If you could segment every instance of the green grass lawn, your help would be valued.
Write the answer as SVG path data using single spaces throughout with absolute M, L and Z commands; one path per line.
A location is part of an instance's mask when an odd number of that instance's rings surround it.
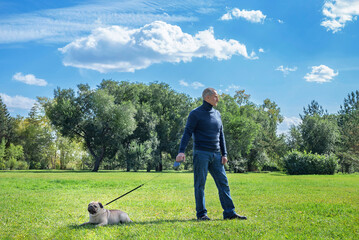
M 195 220 L 195 211 L 193 181 L 193 174 L 172 172 L 162 173 L 103 171 L 98 173 L 61 171 L 0 171 L 0 239 L 7 239 L 359 239 L 359 175 L 309 176 L 289 176 L 277 173 L 228 174 L 232 196 L 238 213 L 248 217 L 248 221 L 232 220 L 222 220 L 222 211 L 213 179 L 209 174 L 206 187 L 206 204 L 211 221 L 199 222 Z M 159 176 L 132 193 L 109 205 L 107 209 L 120 209 L 128 213 L 134 223 L 130 224 L 99 227 L 87 226 L 81 228 L 77 225 L 88 221 L 87 204 L 92 201 L 100 201 L 104 204 L 158 175 Z

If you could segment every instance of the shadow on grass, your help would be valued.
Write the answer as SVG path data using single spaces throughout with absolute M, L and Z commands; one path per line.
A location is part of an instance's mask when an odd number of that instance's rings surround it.
M 90 170 L 66 170 L 48 169 L 46 170 L 0 170 L 0 173 L 24 173 L 45 174 L 61 174 L 66 173 L 81 174 L 89 173 L 98 174 L 118 173 L 125 174 L 129 173 L 134 174 L 149 174 L 154 175 L 159 174 L 157 175 L 166 174 L 184 174 L 193 173 L 193 171 L 191 170 L 183 170 L 179 171 L 173 170 L 165 170 L 161 172 L 151 171 L 150 172 L 144 171 L 132 171 L 128 172 L 125 170 L 100 170 L 97 172 L 93 172 Z M 288 176 L 286 173 L 282 172 L 277 172 L 264 171 L 260 172 L 253 172 L 235 173 L 240 175 L 255 174 L 268 174 L 272 176 Z M 234 174 L 234 173 L 227 171 L 225 172 L 229 173 Z
M 165 220 L 157 220 L 143 221 L 128 223 L 122 224 L 118 224 L 102 226 L 103 227 L 123 226 L 127 226 L 146 225 L 161 224 L 172 223 L 176 223 L 195 222 L 199 222 L 197 223 L 205 222 L 209 222 L 226 221 L 222 219 L 213 219 L 209 221 L 199 221 L 196 219 L 179 220 L 177 219 L 167 220 L 163 219 Z M 74 229 L 88 229 L 97 228 L 97 226 L 93 224 L 83 225 L 78 225 L 72 224 L 67 226 L 69 227 L 67 228 Z
M 288 176 L 286 173 L 282 172 L 271 172 L 270 175 L 273 176 L 280 176 L 281 177 Z
M 149 174 L 160 174 L 173 173 L 180 174 L 189 173 L 193 173 L 193 171 L 189 170 L 178 171 L 172 170 L 166 170 L 161 172 L 151 171 L 150 172 L 144 171 L 131 171 L 129 172 L 125 170 L 100 170 L 97 172 L 92 172 L 92 170 L 59 170 L 55 169 L 51 170 L 44 170 L 38 169 L 40 170 L 0 170 L 0 173 L 20 173 L 18 172 L 27 173 L 34 173 L 38 174 L 49 173 L 91 173 L 95 174 L 120 173 L 128 173 Z
M 88 170 L 1 170 L 0 173 L 34 173 L 38 174 L 51 173 L 89 173 L 92 171 Z

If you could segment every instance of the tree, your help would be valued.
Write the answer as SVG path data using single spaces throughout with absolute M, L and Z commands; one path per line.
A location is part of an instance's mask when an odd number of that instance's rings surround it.
M 55 142 L 56 156 L 54 159 L 56 161 L 52 164 L 54 168 L 65 169 L 72 169 L 70 170 L 82 169 L 84 168 L 83 164 L 83 160 L 84 156 L 87 152 L 83 150 L 83 143 L 80 141 L 76 141 L 76 140 L 61 136 L 61 134 L 57 134 Z
M 22 160 L 24 160 L 24 155 L 23 148 L 21 145 L 17 145 L 15 146 L 14 144 L 10 143 L 10 145 L 6 150 L 6 167 L 11 170 L 20 169 L 26 169 L 28 168 L 28 164 Z
M 256 168 L 260 170 L 266 167 L 273 169 L 278 169 L 282 167 L 281 159 L 287 151 L 287 147 L 285 142 L 285 138 L 283 135 L 279 136 L 277 134 L 277 126 L 283 121 L 283 117 L 280 113 L 280 109 L 277 104 L 269 99 L 265 99 L 262 105 L 258 109 L 256 116 L 256 121 L 261 125 L 260 131 L 255 141 L 253 149 L 251 153 L 251 162 L 253 162 Z M 264 161 L 265 157 L 263 156 L 268 156 L 267 161 Z
M 303 109 L 304 115 L 300 115 L 301 119 L 303 120 L 305 116 L 316 116 L 316 115 L 321 117 L 328 114 L 327 110 L 324 110 L 322 106 L 316 101 L 314 100 L 312 100 L 311 104 L 308 105 L 308 108 L 303 107 Z
M 331 119 L 327 118 L 322 118 L 318 116 L 308 116 L 303 119 L 301 126 L 302 135 L 303 139 L 304 147 L 307 152 L 311 152 L 321 154 L 328 154 L 334 152 L 336 143 L 339 137 L 339 133 L 337 125 L 335 121 Z
M 359 110 L 359 90 L 354 91 L 356 92 L 351 92 L 349 95 L 348 93 L 348 97 L 344 99 L 344 102 L 343 107 L 341 104 L 339 114 L 347 114 L 353 112 L 357 110 Z
M 95 160 L 93 171 L 98 171 L 101 163 L 105 157 L 109 159 L 114 158 L 118 150 L 122 140 L 132 133 L 136 127 L 136 123 L 134 117 L 136 110 L 130 102 L 126 102 L 118 104 L 115 103 L 115 97 L 106 90 L 99 88 L 92 91 L 88 85 L 82 84 L 78 86 L 77 96 L 73 89 L 62 89 L 58 88 L 54 93 L 54 99 L 45 105 L 46 113 L 52 124 L 58 128 L 63 136 L 74 138 L 82 138 L 86 147 Z
M 303 140 L 301 133 L 300 126 L 296 126 L 292 125 L 290 128 L 289 132 L 289 136 L 287 138 L 287 144 L 289 148 L 289 149 L 294 150 L 302 151 L 304 150 L 303 145 L 304 145 Z
M 7 146 L 9 146 L 11 137 L 12 137 L 13 133 L 13 119 L 10 115 L 5 104 L 3 102 L 1 96 L 0 97 L 0 140 L 4 138 L 6 142 Z
M 158 117 L 152 110 L 150 104 L 150 98 L 149 86 L 143 84 L 123 82 L 118 82 L 110 80 L 105 80 L 100 85 L 101 89 L 105 89 L 115 96 L 115 102 L 120 103 L 130 101 L 136 109 L 135 119 L 137 124 L 136 128 L 132 133 L 122 140 L 123 149 L 122 154 L 125 160 L 125 164 L 127 171 L 133 170 L 137 170 L 141 164 L 145 164 L 148 172 L 156 165 L 155 154 L 158 150 L 159 141 L 157 136 L 156 127 L 159 121 Z M 148 154 L 151 154 L 152 158 L 147 158 Z M 114 161 L 119 160 L 119 155 Z M 146 159 L 140 159 L 139 156 Z M 137 161 L 143 162 L 138 164 Z M 143 149 L 140 151 L 136 150 Z
M 234 98 L 237 103 L 239 106 L 246 105 L 249 103 L 250 95 L 246 93 L 245 94 L 245 90 L 239 90 L 235 92 Z
M 336 144 L 339 138 L 339 130 L 337 124 L 335 115 L 329 115 L 316 101 L 312 101 L 311 105 L 308 105 L 308 109 L 304 109 L 304 115 L 301 115 L 302 121 L 300 125 L 301 132 L 303 140 L 303 146 L 305 151 L 321 154 L 325 154 L 334 153 Z
M 151 148 L 153 152 L 153 161 L 148 162 L 147 172 L 153 165 L 157 171 L 162 171 L 163 167 L 162 160 L 162 153 L 166 152 L 173 156 L 177 154 L 180 138 L 184 128 L 185 122 L 185 117 L 189 113 L 192 99 L 186 95 L 177 93 L 164 83 L 152 83 L 148 86 L 143 84 L 131 84 L 126 82 L 122 82 L 116 86 L 116 82 L 110 81 L 105 81 L 101 86 L 110 86 L 116 97 L 116 102 L 120 102 L 128 100 L 134 103 L 138 111 L 136 117 L 138 126 L 132 135 L 128 136 L 125 142 L 126 150 L 128 151 L 131 141 L 135 140 L 139 143 L 144 144 L 147 140 L 151 142 Z M 133 159 L 128 161 L 128 165 L 132 163 Z
M 226 94 L 221 95 L 221 100 L 218 104 L 218 108 L 222 115 L 222 119 L 225 133 L 228 152 L 230 159 L 230 169 L 237 172 L 260 170 L 266 168 L 271 170 L 279 168 L 279 162 L 281 158 L 287 150 L 284 138 L 284 136 L 277 136 L 277 125 L 284 119 L 280 114 L 280 110 L 276 103 L 266 98 L 261 106 L 256 105 L 250 101 L 250 95 L 245 93 L 245 90 L 240 90 L 232 97 Z
M 340 160 L 339 162 L 342 167 L 342 172 L 348 172 L 356 170 L 359 170 L 359 92 L 358 90 L 349 94 L 348 93 L 348 97 L 344 99 L 344 104 L 340 106 L 340 109 L 338 113 L 338 123 L 340 130 L 340 142 L 338 151 L 338 155 Z
M 29 166 L 30 169 L 45 169 L 50 167 L 50 161 L 53 151 L 51 151 L 51 147 L 53 144 L 53 129 L 43 111 L 41 102 L 47 100 L 45 99 L 38 98 L 38 102 L 33 106 L 27 118 L 19 117 L 15 120 L 16 125 L 14 139 L 14 143 L 22 146 L 25 160 Z
M 6 168 L 5 163 L 5 144 L 6 146 L 5 138 L 2 138 L 1 142 L 0 143 L 0 170 L 4 170 Z
M 163 152 L 169 153 L 173 157 L 177 155 L 180 141 L 185 125 L 186 118 L 191 110 L 192 99 L 188 95 L 177 93 L 168 86 L 170 85 L 163 83 L 153 83 L 149 85 L 147 93 L 144 98 L 149 104 L 153 113 L 155 113 L 158 119 L 158 123 L 155 128 L 159 142 L 158 150 L 156 154 L 156 171 L 162 171 L 163 168 L 162 157 Z
M 241 91 L 236 97 L 232 97 L 226 94 L 222 94 L 217 108 L 221 113 L 225 136 L 228 155 L 231 160 L 229 162 L 230 169 L 236 172 L 243 172 L 248 170 L 249 156 L 250 152 L 253 147 L 254 141 L 258 134 L 260 126 L 255 120 L 256 109 L 255 105 L 246 100 L 246 105 L 239 106 L 245 101 L 241 101 L 244 91 Z
M 155 153 L 158 151 L 159 141 L 157 136 L 156 127 L 158 123 L 158 117 L 152 112 L 150 107 L 148 103 L 144 102 L 141 104 L 137 105 L 137 109 L 136 120 L 138 124 L 136 129 L 133 133 L 131 137 L 136 140 L 137 147 L 136 156 L 137 161 L 141 161 L 145 165 L 148 172 L 156 165 L 155 157 Z

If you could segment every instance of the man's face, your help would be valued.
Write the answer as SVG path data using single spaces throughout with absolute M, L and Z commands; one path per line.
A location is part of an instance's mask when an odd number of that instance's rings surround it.
M 213 106 L 217 106 L 218 100 L 219 102 L 219 97 L 216 91 L 214 91 L 214 94 L 207 96 L 205 100 L 207 102 Z

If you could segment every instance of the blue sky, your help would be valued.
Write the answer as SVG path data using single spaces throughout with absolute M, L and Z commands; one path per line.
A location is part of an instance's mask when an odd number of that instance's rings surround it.
M 186 93 L 193 97 L 199 97 L 204 87 L 214 87 L 221 93 L 233 94 L 236 90 L 245 89 L 255 103 L 261 104 L 266 97 L 277 103 L 285 119 L 278 132 L 284 132 L 290 125 L 299 123 L 299 114 L 314 99 L 331 113 L 336 113 L 347 94 L 359 88 L 359 23 L 357 19 L 359 12 L 359 0 L 314 0 L 292 1 L 275 0 L 231 1 L 217 0 L 213 1 L 173 0 L 72 1 L 18 0 L 0 2 L 0 95 L 13 116 L 19 115 L 26 116 L 37 96 L 52 97 L 54 88 L 76 88 L 76 84 L 87 83 L 94 88 L 104 79 L 135 82 L 165 82 L 177 91 Z

